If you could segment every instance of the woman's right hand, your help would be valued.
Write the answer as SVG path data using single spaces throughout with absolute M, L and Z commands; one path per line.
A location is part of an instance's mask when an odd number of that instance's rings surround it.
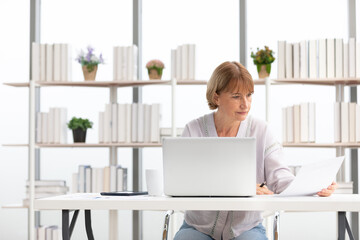
M 260 187 L 260 184 L 257 184 L 256 187 L 256 194 L 259 195 L 270 195 L 274 194 L 273 192 L 268 189 L 266 185 L 265 185 L 262 187 Z

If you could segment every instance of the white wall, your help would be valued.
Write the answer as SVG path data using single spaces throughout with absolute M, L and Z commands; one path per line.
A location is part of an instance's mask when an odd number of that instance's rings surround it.
M 205 80 L 209 78 L 214 68 L 224 60 L 239 60 L 238 33 L 238 1 L 179 1 L 153 0 L 143 2 L 143 77 L 147 78 L 145 63 L 152 58 L 159 58 L 165 62 L 164 79 L 170 79 L 170 49 L 185 43 L 195 43 L 197 48 L 197 58 L 196 79 Z M 116 45 L 129 45 L 132 41 L 132 11 L 131 0 L 123 1 L 57 1 L 43 0 L 42 25 L 41 41 L 45 43 L 68 42 L 73 46 L 74 59 L 77 50 L 92 43 L 97 53 L 103 52 L 106 64 L 99 67 L 97 80 L 112 80 L 112 47 Z M 248 47 L 254 49 L 268 45 L 277 52 L 277 40 L 295 41 L 331 37 L 347 38 L 346 1 L 282 1 L 248 0 Z M 29 62 L 29 1 L 0 1 L 0 20 L 2 28 L 2 37 L 0 41 L 0 63 L 2 74 L 0 81 L 0 115 L 0 143 L 26 143 L 28 139 L 28 93 L 26 88 L 14 88 L 1 85 L 5 82 L 28 82 Z M 315 101 L 317 105 L 317 130 L 316 134 L 318 142 L 331 142 L 333 133 L 332 103 L 336 97 L 334 87 L 288 85 L 272 87 L 270 119 L 275 133 L 281 141 L 281 107 L 305 101 Z M 63 106 L 68 108 L 68 117 L 77 116 L 90 118 L 94 123 L 94 128 L 88 132 L 88 142 L 97 142 L 98 111 L 102 111 L 109 98 L 109 89 L 83 88 L 42 88 L 41 93 L 41 111 L 48 111 L 49 107 Z M 41 154 L 41 175 L 43 179 L 65 179 L 71 187 L 71 174 L 76 171 L 79 164 L 90 164 L 95 167 L 108 165 L 108 149 L 42 149 Z M 0 205 L 19 202 L 25 197 L 25 181 L 27 177 L 27 148 L 0 147 Z M 336 239 L 335 218 L 332 213 L 292 213 L 285 216 L 281 236 L 285 239 L 310 239 L 319 232 L 318 226 L 306 225 L 307 218 L 318 219 L 322 227 L 333 226 L 316 239 Z M 206 86 L 179 86 L 177 97 L 177 126 L 182 127 L 189 121 L 208 112 L 205 96 Z M 14 210 L 0 209 L 0 230 L 3 239 L 27 239 L 27 211 L 23 209 Z M 150 86 L 143 88 L 143 101 L 149 103 L 161 102 L 163 111 L 162 127 L 170 127 L 170 88 L 166 86 Z M 321 149 L 284 149 L 289 164 L 299 164 L 316 159 L 335 155 L 335 150 Z M 144 212 L 144 239 L 160 239 L 164 212 Z M 107 212 L 97 211 L 93 213 L 94 235 L 105 239 L 108 235 L 107 229 L 108 223 Z M 265 119 L 264 86 L 256 86 L 251 113 L 260 118 Z M 162 164 L 161 149 L 144 149 L 144 168 L 160 168 Z M 131 239 L 131 212 L 119 212 L 119 235 L 125 239 Z M 131 185 L 131 170 L 132 166 L 130 149 L 119 149 L 119 163 L 130 169 L 129 185 Z M 52 212 L 43 212 L 42 223 L 60 225 L 60 213 Z M 131 102 L 131 89 L 118 89 L 118 102 Z M 74 234 L 75 239 L 82 239 L 85 235 L 81 213 Z M 83 80 L 79 64 L 73 61 L 73 79 L 79 81 Z M 256 68 L 248 57 L 248 68 L 254 78 L 257 78 Z M 272 69 L 271 77 L 277 76 L 275 62 Z M 69 131 L 69 143 L 72 135 Z

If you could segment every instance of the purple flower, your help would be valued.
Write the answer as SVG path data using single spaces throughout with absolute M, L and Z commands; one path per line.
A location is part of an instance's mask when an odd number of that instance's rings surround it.
M 99 59 L 100 63 L 104 63 L 104 58 L 103 60 L 102 54 L 100 54 Z

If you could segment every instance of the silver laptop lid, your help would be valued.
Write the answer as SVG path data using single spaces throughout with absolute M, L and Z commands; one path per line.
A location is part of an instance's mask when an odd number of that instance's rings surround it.
M 179 138 L 164 138 L 163 143 L 164 194 L 171 196 L 252 196 L 256 194 L 256 142 L 255 138 L 233 138 L 227 137 L 225 138 L 217 137 L 195 138 L 189 137 L 183 137 Z

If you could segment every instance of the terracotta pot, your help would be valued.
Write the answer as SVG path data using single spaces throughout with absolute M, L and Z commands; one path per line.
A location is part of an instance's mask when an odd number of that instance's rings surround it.
M 159 75 L 157 70 L 155 69 L 151 69 L 149 70 L 148 71 L 150 80 L 160 80 L 162 76 L 163 75 Z
M 260 64 L 260 72 L 259 70 L 259 66 L 257 66 L 258 70 L 259 78 L 264 78 L 269 77 L 270 73 L 269 74 L 266 70 L 267 65 L 266 64 L 262 64 L 261 66 Z M 271 71 L 271 66 L 269 63 L 270 67 L 269 67 Z
M 96 73 L 98 68 L 97 64 L 96 67 L 95 65 L 93 71 L 89 72 L 86 66 L 82 66 L 83 74 L 84 74 L 84 78 L 85 80 L 94 81 L 96 77 Z

